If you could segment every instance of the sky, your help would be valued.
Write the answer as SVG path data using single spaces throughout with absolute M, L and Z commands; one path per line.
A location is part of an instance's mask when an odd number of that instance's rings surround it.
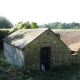
M 18 24 L 17 23 L 22 21 L 24 22 L 26 21 L 35 22 L 39 25 L 47 23 L 58 22 L 62 22 L 62 23 L 66 22 L 67 23 L 76 22 L 80 23 L 80 0 L 0 0 L 0 16 L 4 16 L 5 17 L 14 24 Z

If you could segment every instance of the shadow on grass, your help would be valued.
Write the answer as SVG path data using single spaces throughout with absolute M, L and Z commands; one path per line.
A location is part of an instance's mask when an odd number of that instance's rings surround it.
M 46 72 L 40 71 L 34 71 L 36 70 L 32 71 L 29 71 L 17 68 L 16 66 L 12 66 L 8 64 L 5 60 L 6 59 L 3 59 L 0 55 L 0 80 L 79 80 L 80 78 L 80 65 L 79 64 L 75 64 L 70 66 L 66 66 L 56 67 L 49 71 L 44 71 Z M 0 53 L 3 57 L 3 52 L 4 51 L 0 50 Z
M 76 79 L 74 80 L 80 80 L 77 78 L 80 78 L 80 72 L 79 74 L 80 70 L 80 65 L 73 65 L 69 66 L 63 66 L 54 68 L 50 71 L 43 72 L 41 71 L 32 71 L 29 78 L 26 79 L 29 80 L 73 80 L 74 76 L 76 76 Z M 78 77 L 77 75 L 78 73 Z

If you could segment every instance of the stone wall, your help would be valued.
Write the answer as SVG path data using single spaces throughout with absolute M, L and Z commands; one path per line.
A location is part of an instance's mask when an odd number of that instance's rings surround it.
M 33 41 L 24 48 L 25 56 L 25 65 L 27 69 L 31 69 L 35 70 L 33 69 L 40 70 L 40 48 L 45 47 L 51 47 L 50 59 L 50 63 L 51 69 L 56 66 L 65 65 L 69 65 L 72 63 L 70 62 L 71 60 L 70 61 L 71 57 L 70 51 L 71 52 L 69 48 L 60 40 L 54 35 L 56 34 L 53 34 L 53 32 L 49 30 L 48 30 L 45 32 Z
M 80 65 L 80 51 L 79 49 L 78 54 L 74 55 L 71 55 L 71 51 L 61 40 L 57 38 L 55 34 L 54 35 L 52 31 L 48 29 L 47 31 L 46 31 L 34 40 L 29 44 L 22 49 L 22 50 L 14 46 L 12 46 L 12 45 L 5 42 L 4 43 L 4 54 L 8 62 L 13 65 L 14 64 L 19 66 L 17 67 L 24 67 L 28 69 L 28 70 L 32 69 L 30 70 L 40 70 L 40 49 L 43 47 L 48 47 L 52 48 L 50 50 L 50 63 L 51 69 L 54 67 L 64 65 L 64 66 L 69 65 L 76 63 L 79 63 Z
M 71 55 L 71 64 L 78 64 L 79 63 L 78 59 L 79 61 L 79 55 L 77 54 L 73 55 Z
M 79 51 L 71 55 L 71 63 L 74 64 L 80 64 L 80 49 Z
M 24 52 L 23 54 L 22 50 L 19 49 L 14 46 L 11 45 L 5 42 L 4 43 L 4 54 L 8 62 L 13 65 L 18 65 L 18 67 L 26 66 L 24 64 Z

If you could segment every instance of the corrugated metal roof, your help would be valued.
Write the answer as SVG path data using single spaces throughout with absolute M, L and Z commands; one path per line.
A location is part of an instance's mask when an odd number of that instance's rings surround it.
M 4 41 L 13 45 L 20 48 L 21 49 L 25 47 L 23 46 L 25 46 L 31 42 L 45 31 L 48 29 L 46 28 L 47 29 L 42 28 L 44 29 L 22 29 L 17 31 L 13 33 L 7 37 L 3 39 Z

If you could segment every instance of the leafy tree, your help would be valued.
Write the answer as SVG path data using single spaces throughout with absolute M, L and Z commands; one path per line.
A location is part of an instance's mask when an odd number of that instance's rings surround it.
M 58 22 L 55 22 L 47 24 L 39 25 L 39 28 L 44 28 L 57 29 L 80 29 L 80 23 L 74 23 L 76 22 L 68 23 L 64 23 Z
M 0 16 L 0 28 L 11 28 L 13 25 L 12 24 L 9 20 L 2 16 Z
M 21 29 L 27 29 L 34 28 L 38 28 L 38 27 L 37 23 L 33 22 L 31 24 L 28 22 L 18 22 L 18 24 L 17 24 L 13 27 L 12 31 L 15 31 Z
M 73 28 L 75 29 L 80 29 L 77 25 L 76 27 Z
M 31 25 L 31 28 L 38 28 L 38 27 L 37 23 L 33 22 L 29 25 Z
M 58 29 L 62 29 L 62 23 L 59 23 L 57 27 Z
M 62 29 L 67 29 L 67 24 L 65 23 L 62 24 Z

